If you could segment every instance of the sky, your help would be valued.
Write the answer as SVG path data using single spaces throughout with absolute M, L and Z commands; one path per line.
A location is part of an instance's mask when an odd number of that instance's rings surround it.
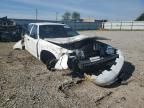
M 7 16 L 10 18 L 20 18 L 31 19 L 35 19 L 36 13 L 36 7 L 38 11 L 38 19 L 53 20 L 57 19 L 56 18 L 56 14 L 57 12 L 58 20 L 61 20 L 63 14 L 67 11 L 71 12 L 75 11 L 80 13 L 81 14 L 81 18 L 93 18 L 98 19 L 117 20 L 135 20 L 143 11 L 144 13 L 144 0 L 0 0 L 0 17 Z

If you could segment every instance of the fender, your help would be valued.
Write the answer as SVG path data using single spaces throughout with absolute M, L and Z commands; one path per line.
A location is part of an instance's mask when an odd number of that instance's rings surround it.
M 59 59 L 61 56 L 63 52 L 63 49 L 60 47 L 52 43 L 48 42 L 44 40 L 42 40 L 40 39 L 38 43 L 38 54 L 41 55 L 41 52 L 44 51 L 44 50 L 49 52 L 57 58 L 55 59 Z M 40 57 L 39 58 L 40 60 Z

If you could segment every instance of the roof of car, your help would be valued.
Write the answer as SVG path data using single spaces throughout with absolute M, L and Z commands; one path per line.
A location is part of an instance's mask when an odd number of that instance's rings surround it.
M 64 25 L 66 24 L 57 23 L 45 22 L 40 22 L 38 23 L 30 23 L 31 26 L 31 24 L 36 25 Z

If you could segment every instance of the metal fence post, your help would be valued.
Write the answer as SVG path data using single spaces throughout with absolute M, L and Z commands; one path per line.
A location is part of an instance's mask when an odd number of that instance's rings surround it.
M 105 24 L 104 26 L 104 20 L 102 23 L 102 30 L 104 30 L 105 26 L 104 28 Z
M 132 20 L 131 31 L 133 30 L 133 22 Z
M 112 29 L 112 21 L 111 23 L 111 31 Z
M 122 22 L 121 20 L 120 27 L 120 32 L 122 27 Z

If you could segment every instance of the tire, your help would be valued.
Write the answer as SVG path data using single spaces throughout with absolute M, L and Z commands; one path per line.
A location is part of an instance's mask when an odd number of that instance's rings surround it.
M 47 64 L 46 65 L 48 70 L 54 71 L 55 69 L 54 68 L 57 61 L 56 59 L 51 59 L 53 60 L 47 61 Z
M 40 56 L 41 60 L 44 64 L 46 64 L 48 70 L 52 70 L 50 69 L 54 68 L 56 62 L 57 62 L 56 58 L 51 52 L 47 51 L 42 51 Z

